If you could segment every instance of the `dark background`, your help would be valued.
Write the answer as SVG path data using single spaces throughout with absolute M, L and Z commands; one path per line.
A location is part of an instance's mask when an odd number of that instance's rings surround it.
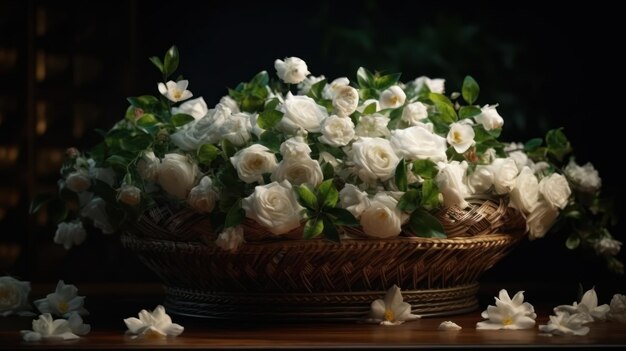
M 124 114 L 127 96 L 155 94 L 160 75 L 146 58 L 163 55 L 168 46 L 176 43 L 181 54 L 180 72 L 190 80 L 190 90 L 213 106 L 229 88 L 263 70 L 273 73 L 273 60 L 291 55 L 305 59 L 313 75 L 323 74 L 330 79 L 345 75 L 352 80 L 359 65 L 378 71 L 403 72 L 403 82 L 422 75 L 446 78 L 446 92 L 458 91 L 463 77 L 469 73 L 481 84 L 480 104 L 500 103 L 499 111 L 505 120 L 503 139 L 514 141 L 543 136 L 548 129 L 563 126 L 573 145 L 579 162 L 592 161 L 603 177 L 604 192 L 616 197 L 618 205 L 625 194 L 620 170 L 626 133 L 619 127 L 624 117 L 624 91 L 623 18 L 610 3 L 594 2 L 586 6 L 553 4 L 554 9 L 546 8 L 544 3 L 511 2 L 339 1 L 292 2 L 272 1 L 247 4 L 232 0 L 201 3 L 189 1 L 15 1 L 0 1 L 0 273 L 10 273 L 35 281 L 151 281 L 157 279 L 129 253 L 121 249 L 116 236 L 91 235 L 85 244 L 68 252 L 51 244 L 55 228 L 41 216 L 28 216 L 27 207 L 33 195 L 54 187 L 64 149 L 69 146 L 90 147 L 100 140 L 94 128 L 108 128 Z M 608 295 L 616 286 L 624 291 L 624 278 L 610 274 L 599 259 L 565 249 L 566 230 L 535 242 L 525 241 L 481 279 L 488 282 L 560 282 L 564 290 L 573 291 L 579 282 L 588 287 L 596 285 L 601 294 Z M 624 242 L 623 223 L 611 232 Z

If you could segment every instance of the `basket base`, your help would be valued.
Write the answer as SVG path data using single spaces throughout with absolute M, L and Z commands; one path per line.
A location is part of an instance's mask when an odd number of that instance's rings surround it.
M 166 297 L 165 306 L 168 312 L 185 316 L 225 320 L 248 321 L 355 321 L 364 319 L 369 313 L 371 302 L 384 297 L 385 292 L 312 293 L 294 294 L 255 294 L 207 292 L 175 287 L 166 287 Z M 478 308 L 476 296 L 478 283 L 443 289 L 413 290 L 402 290 L 404 301 L 411 304 L 413 313 L 425 317 L 458 314 L 472 311 Z

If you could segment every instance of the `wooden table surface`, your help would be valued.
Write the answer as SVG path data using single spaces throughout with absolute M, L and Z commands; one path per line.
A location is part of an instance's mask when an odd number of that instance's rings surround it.
M 587 336 L 543 336 L 536 329 L 519 331 L 480 331 L 475 329 L 476 322 L 480 321 L 480 311 L 443 318 L 426 318 L 393 327 L 352 323 L 324 323 L 280 324 L 257 321 L 245 324 L 195 320 L 172 316 L 174 321 L 186 327 L 184 333 L 179 337 L 162 340 L 146 340 L 132 339 L 124 334 L 126 328 L 122 319 L 136 314 L 142 308 L 153 309 L 161 299 L 160 288 L 155 285 L 116 285 L 110 286 L 94 285 L 81 288 L 81 294 L 88 295 L 86 305 L 92 314 L 85 320 L 92 325 L 92 332 L 79 340 L 71 341 L 26 343 L 20 340 L 19 329 L 29 329 L 32 319 L 28 317 L 0 317 L 0 349 L 100 349 L 248 349 L 267 348 L 294 349 L 361 349 L 468 348 L 533 347 L 613 347 L 626 348 L 626 324 L 607 322 L 599 322 L 587 325 L 592 329 Z M 452 320 L 464 328 L 460 331 L 438 331 L 437 327 L 443 320 Z M 537 324 L 546 324 L 550 309 L 547 305 L 535 305 L 538 312 Z M 48 291 L 39 286 L 38 291 Z

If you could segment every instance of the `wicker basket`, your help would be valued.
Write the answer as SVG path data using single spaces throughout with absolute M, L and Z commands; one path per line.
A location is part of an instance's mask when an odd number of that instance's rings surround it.
M 431 239 L 403 236 L 391 239 L 368 239 L 351 230 L 353 239 L 344 239 L 339 245 L 323 240 L 300 240 L 296 231 L 278 239 L 250 223 L 246 223 L 246 244 L 233 254 L 214 246 L 215 234 L 207 217 L 187 209 L 174 212 L 168 207 L 153 208 L 145 214 L 132 231 L 122 237 L 124 246 L 136 252 L 145 264 L 159 275 L 166 287 L 166 306 L 170 312 L 184 315 L 228 319 L 250 319 L 311 320 L 361 319 L 367 314 L 371 301 L 382 297 L 387 289 L 394 284 L 400 286 L 406 301 L 412 305 L 413 313 L 424 315 L 454 314 L 478 308 L 475 294 L 478 287 L 477 278 L 506 254 L 525 233 L 525 222 L 518 212 L 508 207 L 506 198 L 495 199 L 470 199 L 471 209 L 448 208 L 437 213 L 448 235 L 448 239 Z

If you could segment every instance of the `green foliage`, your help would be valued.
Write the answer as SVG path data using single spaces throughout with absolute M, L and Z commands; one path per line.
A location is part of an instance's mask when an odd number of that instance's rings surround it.
M 409 229 L 415 236 L 427 238 L 446 238 L 446 236 L 443 227 L 439 221 L 432 215 L 426 211 L 421 209 L 417 209 L 411 214 L 408 227 Z
M 571 152 L 571 147 L 569 141 L 563 132 L 561 128 L 548 131 L 545 138 L 548 153 L 553 156 L 559 161 L 563 160 L 565 156 Z
M 220 150 L 215 146 L 211 144 L 203 144 L 198 148 L 197 155 L 198 161 L 202 164 L 208 165 L 209 164 L 219 156 Z
M 170 77 L 177 69 L 179 65 L 179 59 L 180 59 L 178 50 L 176 46 L 173 46 L 169 49 L 168 49 L 165 55 L 163 65 L 163 72 L 166 78 Z
M 474 79 L 474 78 L 468 75 L 464 79 L 462 87 L 462 95 L 464 100 L 470 105 L 474 104 L 478 97 L 480 90 L 478 83 Z
M 195 120 L 194 117 L 186 114 L 177 114 L 171 117 L 171 122 L 173 126 L 178 127 L 182 126 Z
M 436 108 L 439 113 L 439 117 L 442 122 L 446 124 L 450 124 L 457 121 L 458 117 L 453 105 L 449 99 L 445 96 L 441 94 L 435 93 L 429 93 L 428 97 L 434 104 Z
M 398 189 L 399 190 L 405 192 L 407 191 L 408 185 L 406 169 L 406 164 L 404 159 L 401 159 L 396 168 L 395 175 L 395 182 Z

